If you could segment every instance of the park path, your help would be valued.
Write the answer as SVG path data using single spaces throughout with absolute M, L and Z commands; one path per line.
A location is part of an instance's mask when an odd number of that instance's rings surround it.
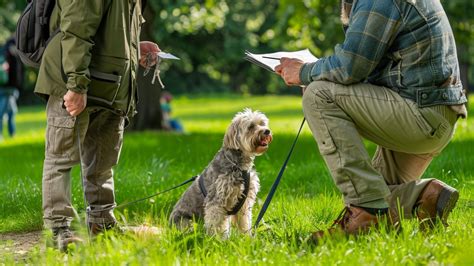
M 42 231 L 33 231 L 29 232 L 15 233 L 10 233 L 0 234 L 0 256 L 3 256 L 5 254 L 13 254 L 16 259 L 21 259 L 26 258 L 29 251 L 34 247 L 39 244 L 42 238 Z

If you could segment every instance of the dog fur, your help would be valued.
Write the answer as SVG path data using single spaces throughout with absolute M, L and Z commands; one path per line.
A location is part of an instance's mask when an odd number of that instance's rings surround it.
M 251 230 L 252 208 L 256 200 L 256 196 L 259 189 L 259 179 L 254 164 L 254 157 L 264 153 L 273 139 L 268 124 L 268 119 L 262 112 L 245 109 L 235 115 L 225 134 L 222 146 L 213 159 L 199 176 L 197 180 L 184 192 L 181 198 L 174 207 L 170 217 L 170 223 L 175 225 L 180 229 L 190 229 L 193 219 L 204 219 L 206 232 L 211 235 L 219 235 L 227 239 L 229 233 L 231 219 L 241 232 L 249 234 Z M 227 211 L 231 211 L 238 202 L 244 190 L 242 171 L 248 171 L 250 178 L 248 195 L 243 205 L 236 215 L 229 215 Z M 204 180 L 207 195 L 205 198 L 199 186 L 200 177 Z

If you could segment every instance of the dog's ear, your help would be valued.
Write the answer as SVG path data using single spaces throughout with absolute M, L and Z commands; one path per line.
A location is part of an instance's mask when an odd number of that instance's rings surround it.
M 239 149 L 239 136 L 238 138 L 239 132 L 239 126 L 237 122 L 236 121 L 232 121 L 234 122 L 230 124 L 225 134 L 224 138 L 223 145 L 225 148 L 234 149 Z

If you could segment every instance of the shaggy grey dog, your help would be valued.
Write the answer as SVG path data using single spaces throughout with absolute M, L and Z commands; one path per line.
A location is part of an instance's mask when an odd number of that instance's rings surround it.
M 268 118 L 260 112 L 245 109 L 234 117 L 224 136 L 223 145 L 209 164 L 199 176 L 185 192 L 175 206 L 170 217 L 170 223 L 175 225 L 180 229 L 190 229 L 193 218 L 204 218 L 204 222 L 207 233 L 213 235 L 219 235 L 225 238 L 229 236 L 230 224 L 231 219 L 241 232 L 250 234 L 252 217 L 252 208 L 256 199 L 256 195 L 259 190 L 259 180 L 254 165 L 254 157 L 264 153 L 273 139 L 268 124 Z

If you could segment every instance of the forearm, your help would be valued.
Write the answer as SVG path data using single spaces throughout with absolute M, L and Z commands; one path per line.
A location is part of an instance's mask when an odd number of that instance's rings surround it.
M 61 45 L 61 59 L 63 71 L 67 78 L 66 88 L 77 93 L 86 93 L 90 82 L 89 66 L 91 59 L 91 51 L 94 45 L 93 38 L 98 28 L 107 5 L 106 0 L 60 0 L 61 8 L 61 18 L 60 29 L 62 34 Z
M 301 68 L 300 75 L 301 82 L 308 85 L 311 81 L 320 80 L 326 80 L 342 84 L 348 84 L 360 82 L 366 79 L 375 68 L 386 53 L 388 49 L 397 35 L 401 24 L 401 15 L 396 5 L 391 0 L 380 0 L 376 1 L 360 0 L 355 3 L 352 13 L 344 42 L 336 47 L 333 55 L 323 58 L 314 63 L 306 64 Z

